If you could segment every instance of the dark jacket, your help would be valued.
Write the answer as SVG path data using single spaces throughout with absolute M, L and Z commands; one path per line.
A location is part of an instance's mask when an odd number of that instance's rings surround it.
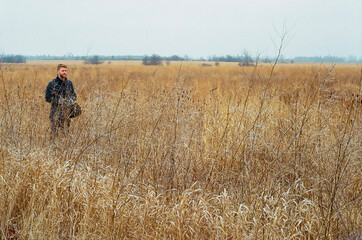
M 74 90 L 74 88 L 72 82 L 66 78 L 63 82 L 58 76 L 56 78 L 49 82 L 46 89 L 45 98 L 46 102 L 51 103 L 51 107 L 50 116 L 51 119 L 56 111 L 60 111 L 63 101 L 71 100 L 74 101 L 76 100 L 77 96 Z

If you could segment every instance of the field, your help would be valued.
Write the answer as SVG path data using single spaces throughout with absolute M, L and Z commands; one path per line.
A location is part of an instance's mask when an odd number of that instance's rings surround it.
M 248 67 L 240 67 L 234 64 L 204 67 L 197 63 L 172 63 L 168 66 L 143 66 L 139 63 L 123 62 L 93 66 L 69 61 L 68 76 L 73 82 L 83 114 L 72 121 L 69 134 L 50 141 L 49 104 L 45 102 L 44 96 L 47 83 L 56 76 L 56 62 L 32 62 L 22 65 L 1 65 L 0 76 L 0 239 L 255 239 L 358 239 L 362 237 L 361 185 L 361 142 L 362 136 L 361 99 L 362 65 L 304 64 L 264 64 Z

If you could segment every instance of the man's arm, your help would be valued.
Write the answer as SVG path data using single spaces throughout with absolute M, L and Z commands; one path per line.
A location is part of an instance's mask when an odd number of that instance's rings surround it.
M 58 104 L 60 99 L 59 98 L 58 94 L 55 92 L 54 91 L 54 82 L 52 81 L 47 85 L 45 97 L 46 102 L 50 103 L 54 103 Z
M 70 91 L 71 89 L 70 94 L 70 98 L 74 101 L 76 101 L 77 97 L 77 96 L 74 90 L 74 87 L 71 81 L 70 84 Z
M 46 90 L 45 97 L 46 102 L 51 103 L 52 101 L 52 82 L 50 82 L 47 86 Z

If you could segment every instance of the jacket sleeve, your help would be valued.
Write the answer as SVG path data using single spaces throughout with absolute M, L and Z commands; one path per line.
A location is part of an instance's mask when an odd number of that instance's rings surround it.
M 77 97 L 77 96 L 74 90 L 74 87 L 71 81 L 70 83 L 70 98 L 74 101 L 76 101 Z
M 54 92 L 54 82 L 52 81 L 47 85 L 45 97 L 46 102 L 51 103 L 53 103 L 58 104 L 59 102 L 59 95 Z
M 52 85 L 53 85 L 51 81 L 47 86 L 46 90 L 45 97 L 46 102 L 51 103 L 52 101 Z

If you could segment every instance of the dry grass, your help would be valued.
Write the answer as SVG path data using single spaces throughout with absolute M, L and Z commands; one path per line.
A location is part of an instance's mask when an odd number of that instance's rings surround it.
M 0 239 L 7 239 L 14 233 L 18 239 L 333 239 L 343 238 L 356 239 L 362 235 L 361 218 L 361 65 L 326 66 L 318 65 L 277 65 L 272 74 L 270 65 L 243 68 L 229 64 L 207 67 L 187 63 L 156 67 L 148 67 L 126 63 L 96 66 L 70 64 L 69 72 L 83 109 L 83 115 L 72 121 L 71 134 L 49 142 L 49 105 L 44 101 L 45 86 L 55 75 L 55 65 L 2 65 L 0 75 Z

